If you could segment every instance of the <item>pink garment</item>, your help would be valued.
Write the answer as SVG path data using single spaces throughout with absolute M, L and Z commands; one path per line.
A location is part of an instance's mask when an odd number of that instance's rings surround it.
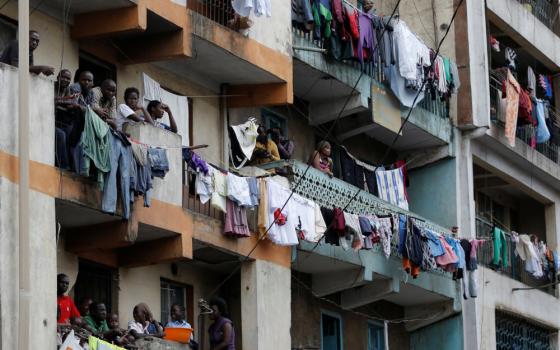
M 246 209 L 238 205 L 234 202 L 227 198 L 225 221 L 224 228 L 224 235 L 228 236 L 239 237 L 250 237 L 250 232 L 247 220 Z
M 440 241 L 444 249 L 445 253 L 446 254 L 440 255 L 442 256 L 435 257 L 436 261 L 437 264 L 442 267 L 446 267 L 446 266 L 451 264 L 455 264 L 460 260 L 457 256 L 453 251 L 452 247 L 448 244 L 444 237 L 439 237 Z
M 508 69 L 506 81 L 504 81 L 506 96 L 506 112 L 505 131 L 505 135 L 511 147 L 515 146 L 516 131 L 519 107 L 520 91 L 520 86 L 514 77 Z
M 477 258 L 477 249 L 483 245 L 486 241 L 485 240 L 473 239 L 474 240 L 470 240 L 471 248 L 470 257 L 473 258 Z

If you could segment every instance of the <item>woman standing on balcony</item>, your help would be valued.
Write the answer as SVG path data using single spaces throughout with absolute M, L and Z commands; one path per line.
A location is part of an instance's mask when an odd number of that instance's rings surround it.
M 210 301 L 210 307 L 212 310 L 212 314 L 210 314 L 210 318 L 214 321 L 209 328 L 209 332 L 210 350 L 235 350 L 235 334 L 232 322 L 231 320 L 225 317 L 227 310 L 226 302 L 221 298 L 215 298 Z
M 330 159 L 331 151 L 331 144 L 327 141 L 320 141 L 315 150 L 312 154 L 308 162 L 312 166 L 317 169 L 331 177 L 333 176 L 333 162 L 331 157 Z

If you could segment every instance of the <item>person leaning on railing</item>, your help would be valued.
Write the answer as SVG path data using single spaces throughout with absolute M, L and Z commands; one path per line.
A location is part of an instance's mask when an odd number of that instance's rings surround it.
M 29 33 L 29 72 L 36 74 L 43 74 L 47 76 L 54 74 L 54 68 L 49 66 L 34 65 L 34 59 L 33 54 L 34 50 L 38 47 L 40 40 L 40 36 L 38 32 L 32 29 Z M 0 56 L 0 62 L 17 67 L 19 66 L 19 57 L 18 40 L 14 40 L 6 47 L 5 47 Z

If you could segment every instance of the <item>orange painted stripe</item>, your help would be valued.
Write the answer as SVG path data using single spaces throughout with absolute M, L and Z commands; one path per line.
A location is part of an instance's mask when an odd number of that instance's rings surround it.
M 208 218 L 202 218 L 198 215 L 195 216 L 181 207 L 158 200 L 152 200 L 151 207 L 145 209 L 139 200 L 133 212 L 138 222 L 181 234 L 183 238 L 183 253 L 185 257 L 192 257 L 192 238 L 198 239 L 211 245 L 219 247 L 244 256 L 251 250 L 257 240 L 256 235 L 245 239 L 230 239 L 221 235 L 222 227 L 221 222 Z M 49 196 L 83 204 L 92 208 L 100 209 L 101 194 L 96 185 L 87 179 L 46 164 L 35 161 L 30 161 L 30 189 L 45 194 Z M 269 241 L 263 240 L 252 254 L 251 258 L 266 260 L 288 268 L 291 264 L 291 248 L 274 245 Z M 19 183 L 19 158 L 0 150 L 0 177 L 7 179 L 15 184 Z

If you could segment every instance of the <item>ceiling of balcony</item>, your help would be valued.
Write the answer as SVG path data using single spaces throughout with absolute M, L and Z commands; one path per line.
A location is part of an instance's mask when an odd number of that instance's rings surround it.
M 118 221 L 122 220 L 121 216 L 105 214 L 99 210 L 63 200 L 56 199 L 56 213 L 57 221 L 64 229 L 74 228 Z
M 294 95 L 295 95 L 304 100 L 311 102 L 324 100 L 326 101 L 346 96 L 352 92 L 352 87 L 321 71 L 313 68 L 307 64 L 295 58 L 293 62 L 294 68 Z
M 187 79 L 192 80 L 202 85 L 215 91 L 219 90 L 220 84 L 240 85 L 249 84 L 282 83 L 281 79 L 225 50 L 193 34 L 192 39 L 192 45 L 193 55 L 191 59 L 160 62 L 155 64 L 161 67 Z
M 75 0 L 71 1 L 61 0 L 30 0 L 30 11 L 33 11 L 35 8 L 40 11 L 48 14 L 58 19 L 62 19 L 62 14 L 66 4 L 70 3 L 70 13 L 69 22 L 73 23 L 72 15 L 96 11 L 114 9 L 136 5 L 139 0 Z

